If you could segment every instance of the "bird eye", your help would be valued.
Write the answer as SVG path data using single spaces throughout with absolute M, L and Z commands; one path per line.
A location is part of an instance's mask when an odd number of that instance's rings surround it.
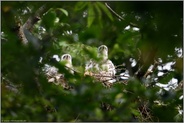
M 99 52 L 106 50 L 107 50 L 107 47 L 103 45 L 99 47 Z
M 63 55 L 63 59 L 67 59 L 67 58 L 66 54 L 64 57 Z
M 68 54 L 66 54 L 62 56 L 62 59 L 65 60 L 71 60 L 72 59 L 70 55 Z

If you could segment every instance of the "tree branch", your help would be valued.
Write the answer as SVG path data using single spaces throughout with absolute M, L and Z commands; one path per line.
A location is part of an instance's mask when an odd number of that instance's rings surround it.
M 35 49 L 39 49 L 41 48 L 41 44 L 40 40 L 31 33 L 31 31 L 35 23 L 36 24 L 38 22 L 43 14 L 44 13 L 47 11 L 46 5 L 41 6 L 38 10 L 37 10 L 35 14 L 29 17 L 28 20 L 22 25 L 19 21 L 18 25 L 19 29 L 18 30 L 18 34 L 23 44 L 26 45 L 29 43 L 31 43 L 34 47 Z
M 37 23 L 40 19 L 41 17 L 39 16 L 42 16 L 47 10 L 46 4 L 43 5 L 36 11 L 34 15 L 30 16 L 23 26 L 23 28 L 27 29 L 27 30 L 31 31 L 35 23 Z

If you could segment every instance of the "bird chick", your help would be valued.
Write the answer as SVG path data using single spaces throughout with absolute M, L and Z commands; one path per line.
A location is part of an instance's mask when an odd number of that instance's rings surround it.
M 65 66 L 68 71 L 72 74 L 74 74 L 72 62 L 72 58 L 70 54 L 65 54 L 61 56 L 61 61 L 65 61 L 66 62 Z

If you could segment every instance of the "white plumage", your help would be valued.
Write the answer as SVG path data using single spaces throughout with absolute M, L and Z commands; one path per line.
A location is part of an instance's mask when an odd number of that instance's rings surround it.
M 62 85 L 63 87 L 67 86 L 66 79 L 65 81 L 64 75 L 63 73 L 59 73 L 59 72 L 58 68 L 57 68 L 53 66 L 51 66 L 47 64 L 46 63 L 43 69 L 43 70 L 47 77 L 48 81 L 48 82 L 52 82 L 57 85 Z M 74 73 L 73 68 L 72 62 L 72 58 L 70 54 L 65 54 L 61 56 L 61 58 L 60 62 L 64 62 L 65 64 L 66 69 L 72 74 Z
M 65 65 L 67 70 L 72 74 L 74 74 L 72 62 L 72 58 L 70 54 L 65 54 L 61 56 L 61 61 L 65 61 L 67 63 Z
M 115 79 L 112 78 L 115 76 L 116 72 L 115 67 L 111 60 L 108 59 L 108 50 L 107 46 L 103 45 L 102 44 L 99 48 L 98 46 L 98 57 L 102 60 L 98 62 L 95 62 L 91 60 L 86 64 L 85 71 L 85 75 L 88 75 L 93 76 L 100 81 L 104 82 L 108 82 L 111 83 L 115 82 Z
M 47 64 L 45 64 L 43 70 L 47 77 L 48 81 L 48 82 L 52 82 L 57 81 L 55 79 L 59 77 L 57 77 L 58 75 L 58 68 L 57 68 L 53 66 L 51 66 Z
M 101 59 L 102 57 L 102 60 L 100 64 L 102 66 L 100 66 L 102 70 L 102 71 L 106 71 L 110 73 L 112 74 L 110 75 L 114 76 L 116 73 L 115 67 L 111 60 L 108 59 L 108 50 L 107 46 L 103 45 L 101 45 L 98 49 L 98 55 Z

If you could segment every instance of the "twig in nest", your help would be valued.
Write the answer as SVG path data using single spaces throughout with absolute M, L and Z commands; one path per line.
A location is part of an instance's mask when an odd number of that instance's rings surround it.
M 148 102 L 143 102 L 143 103 L 138 109 L 141 115 L 141 120 L 144 121 L 152 121 L 152 118 L 149 110 L 148 112 L 149 109 L 148 108 Z
M 142 54 L 140 49 L 138 47 L 137 51 L 138 49 L 139 57 L 137 61 L 140 61 Z
M 117 68 L 125 65 L 121 64 L 114 67 Z M 122 67 L 122 69 L 123 69 L 123 68 Z
M 158 63 L 155 59 L 154 61 L 154 65 L 151 65 L 148 69 L 146 73 L 145 73 L 143 77 L 145 78 L 152 73 L 153 73 L 153 72 L 157 67 Z M 150 69 L 150 67 L 151 67 L 151 68 Z
M 121 83 L 125 85 L 129 84 L 128 83 L 128 80 L 121 80 L 123 81 L 114 82 L 114 84 L 117 83 Z

